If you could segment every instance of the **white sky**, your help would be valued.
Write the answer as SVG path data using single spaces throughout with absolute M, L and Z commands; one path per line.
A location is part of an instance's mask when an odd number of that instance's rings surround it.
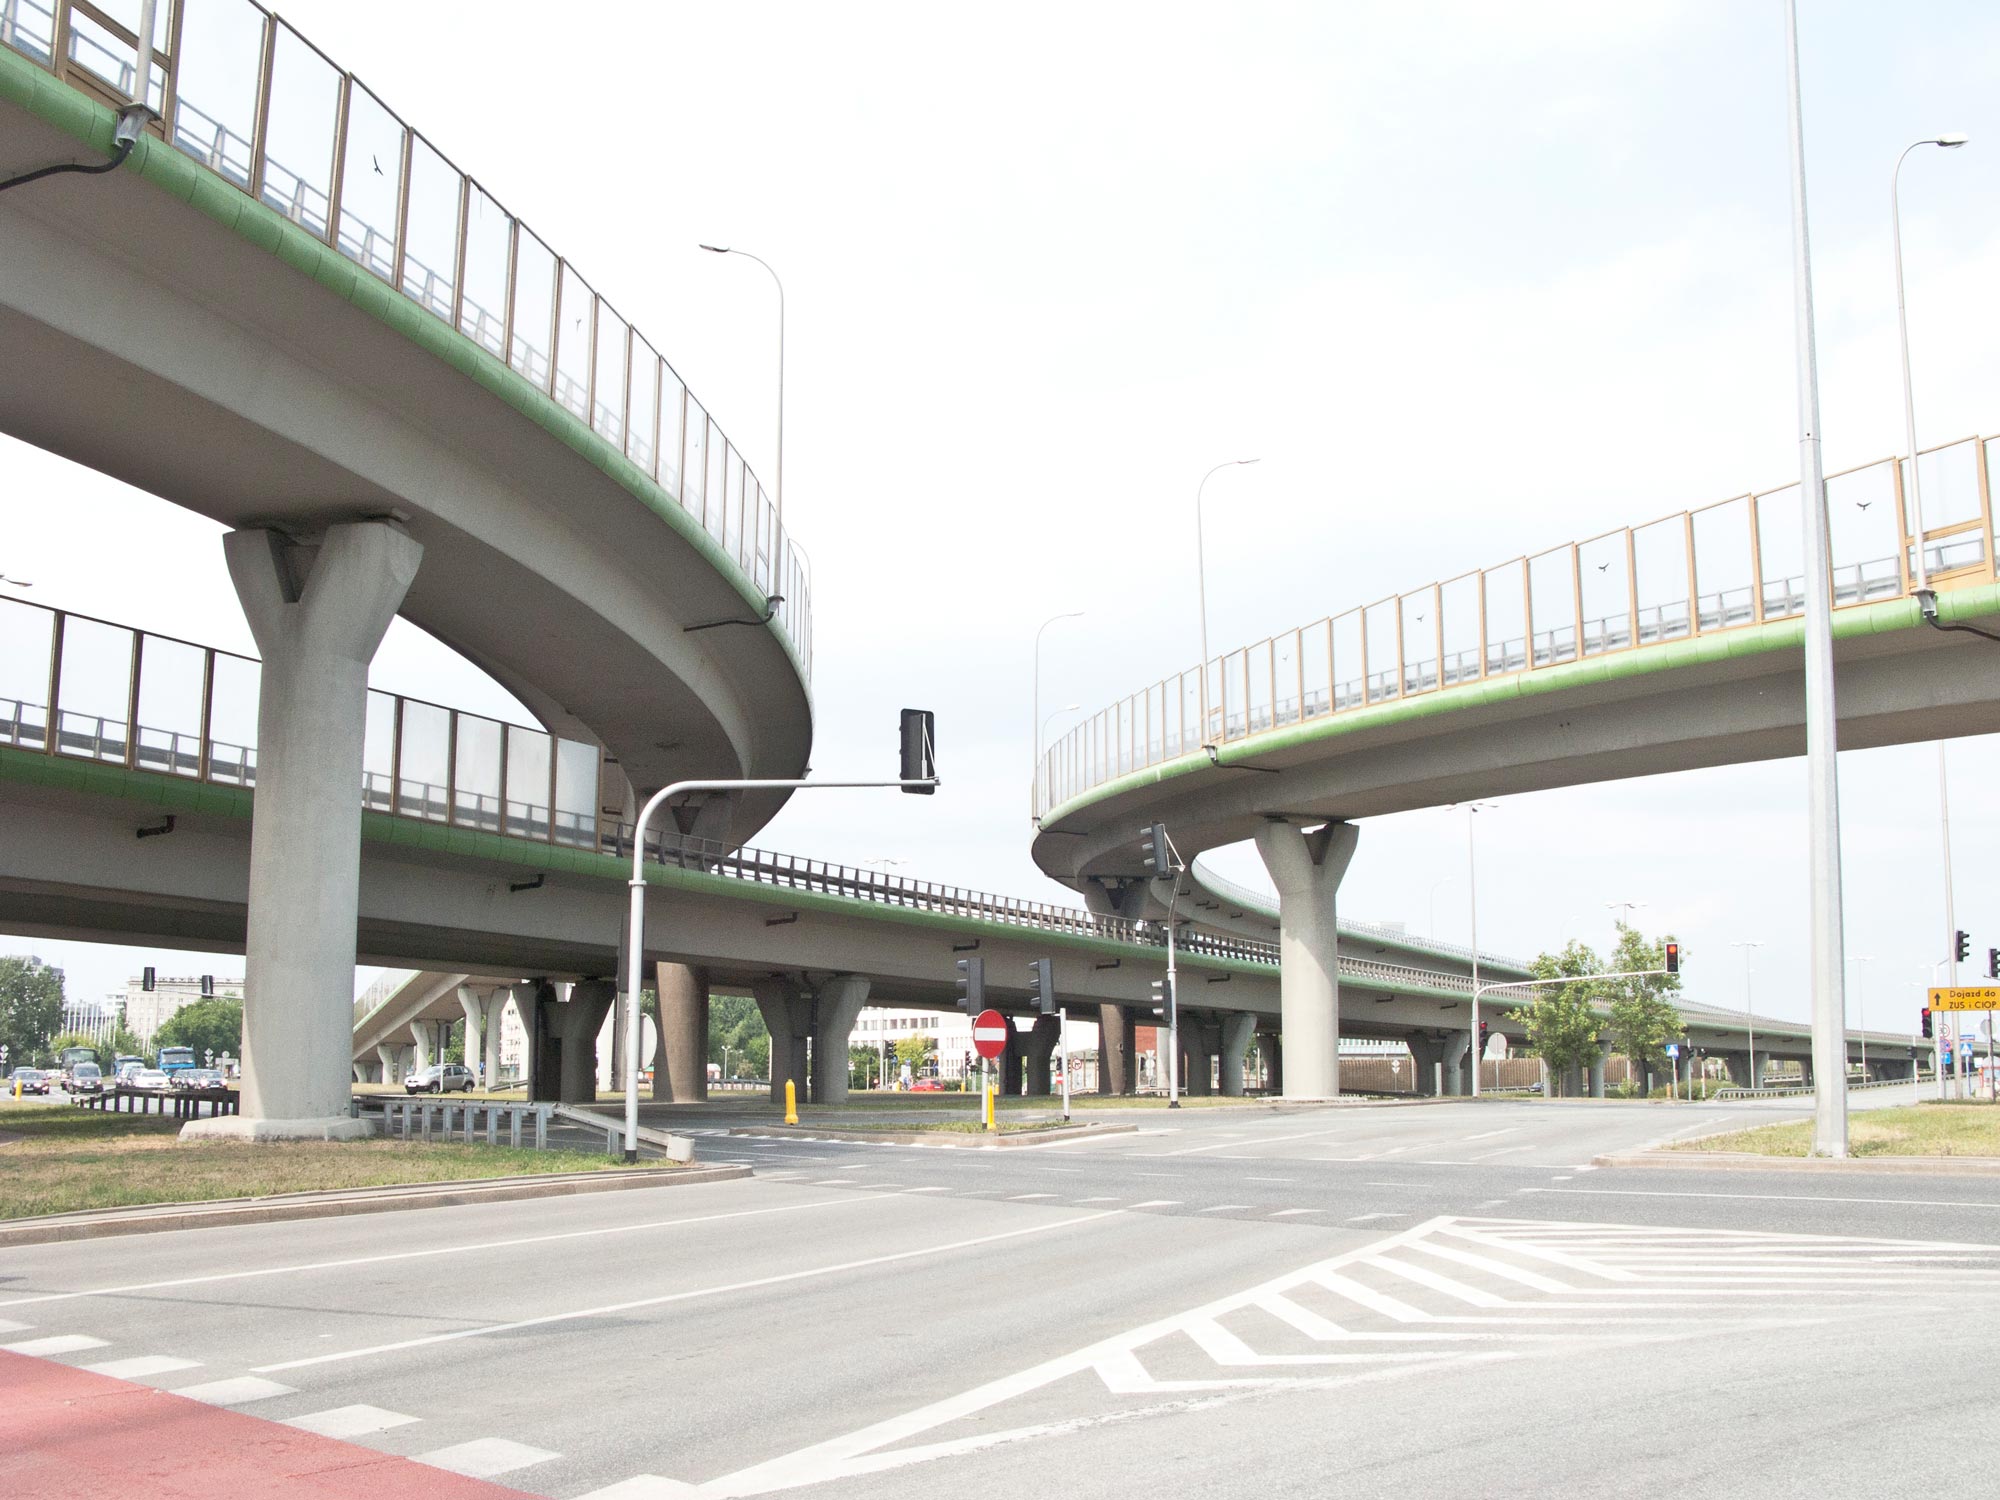
M 764 5 L 419 6 L 375 0 L 293 0 L 285 14 L 578 266 L 668 357 L 771 482 L 774 297 L 756 266 L 699 254 L 698 240 L 741 244 L 777 266 L 788 290 L 787 519 L 817 564 L 817 773 L 884 770 L 900 705 L 936 708 L 946 789 L 939 797 L 802 796 L 757 842 L 829 859 L 903 858 L 902 873 L 1063 900 L 1027 858 L 1031 639 L 1048 614 L 1090 611 L 1048 631 L 1041 705 L 1094 710 L 1195 660 L 1193 486 L 1212 463 L 1256 453 L 1261 466 L 1220 475 L 1209 489 L 1210 637 L 1218 650 L 1476 567 L 1796 475 L 1782 10 L 1778 2 L 1256 5 Z M 1916 155 L 1904 173 L 1905 241 L 1922 442 L 1999 431 L 2000 13 L 1976 3 L 1802 4 L 1826 460 L 1836 470 L 1901 448 L 1887 213 L 1888 170 L 1910 139 L 1963 130 L 1971 147 Z M 1756 938 L 1759 1011 L 1805 1016 L 1804 765 L 1788 761 L 1515 798 L 1481 821 L 1482 946 L 1525 955 L 1574 935 L 1604 943 L 1614 899 L 1685 940 L 1692 999 L 1741 1000 L 1740 939 Z M 0 439 L 0 570 L 37 581 L 30 598 L 247 650 L 211 524 Z M 1914 1024 L 1913 982 L 1943 947 L 1934 751 L 1915 746 L 1842 758 L 1849 952 L 1868 955 L 1869 1022 Z M 1466 937 L 1461 817 L 1430 811 L 1368 822 L 1342 910 Z M 1992 739 L 1951 746 L 1958 911 L 1980 954 L 2000 940 Z M 446 652 L 399 625 L 377 666 L 376 684 L 491 710 L 495 692 Z M 241 961 L 0 938 L 69 966 L 78 995 L 110 990 L 139 965 L 236 973 Z M 1219 857 L 1230 874 L 1262 880 L 1247 847 Z

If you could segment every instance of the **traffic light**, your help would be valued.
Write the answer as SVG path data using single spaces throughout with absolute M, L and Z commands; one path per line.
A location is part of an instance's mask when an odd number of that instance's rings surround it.
M 141 989 L 146 992 L 153 992 L 156 987 L 156 969 L 152 966 L 145 966 L 142 971 Z
M 931 710 L 905 709 L 900 712 L 900 780 L 918 785 L 903 785 L 902 790 L 908 794 L 929 795 L 934 794 L 936 778 L 935 743 L 935 715 Z
M 1046 958 L 1037 958 L 1029 962 L 1035 999 L 1041 1015 L 1055 1014 L 1056 1002 L 1052 971 L 1052 961 Z
M 984 1008 L 983 958 L 974 956 L 957 960 L 958 977 L 956 981 L 958 996 L 958 1005 L 961 1010 L 975 1014 Z
M 1479 1026 L 1479 1051 L 1482 1056 L 1485 1054 L 1489 1040 L 1490 1032 L 1490 1024 L 1482 1020 Z
M 1142 853 L 1151 874 L 1163 877 L 1172 875 L 1174 871 L 1172 848 L 1163 823 L 1154 823 L 1142 832 Z
M 1969 949 L 1970 938 L 1968 933 L 1962 929 L 1955 932 L 1955 957 L 1957 962 L 1965 962 L 1969 957 Z
M 1670 940 L 1664 944 L 1664 967 L 1667 974 L 1676 976 L 1680 970 L 1680 946 L 1678 942 Z
M 215 992 L 213 975 L 205 974 L 200 977 L 200 994 L 202 998 L 212 998 Z
M 1988 978 L 2000 979 L 2000 948 L 1989 948 L 1989 961 Z
M 1154 1014 L 1164 1016 L 1168 1014 L 1173 998 L 1170 980 L 1164 979 L 1153 980 L 1151 986 L 1155 994 Z
M 1921 1028 L 1922 1036 L 1926 1039 L 1932 1039 L 1934 1035 L 1932 1010 L 1928 1007 L 1924 1007 L 1921 1012 Z

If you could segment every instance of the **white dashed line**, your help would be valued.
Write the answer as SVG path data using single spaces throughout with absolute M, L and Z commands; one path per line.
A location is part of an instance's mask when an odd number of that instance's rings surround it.
M 560 1457 L 559 1453 L 500 1438 L 483 1438 L 455 1445 L 417 1456 L 416 1461 L 473 1478 L 485 1479 Z
M 41 1357 L 78 1352 L 107 1346 L 108 1341 L 86 1335 L 55 1335 L 0 1346 L 6 1352 Z
M 244 1376 L 177 1389 L 172 1394 L 215 1406 L 232 1407 L 280 1396 L 294 1394 L 294 1388 L 260 1377 Z
M 1323 1212 L 1323 1210 L 1311 1208 L 1293 1208 L 1275 1211 L 1272 1216 L 1277 1217 L 1294 1216 L 1314 1214 Z M 1365 1217 L 1378 1217 L 1381 1215 L 1370 1215 Z
M 370 1405 L 361 1404 L 334 1408 L 289 1419 L 284 1424 L 326 1437 L 345 1440 L 386 1431 L 416 1422 L 417 1418 Z
M 122 1380 L 136 1380 L 151 1376 L 177 1372 L 201 1367 L 198 1361 L 168 1356 L 138 1356 L 84 1366 L 88 1372 Z

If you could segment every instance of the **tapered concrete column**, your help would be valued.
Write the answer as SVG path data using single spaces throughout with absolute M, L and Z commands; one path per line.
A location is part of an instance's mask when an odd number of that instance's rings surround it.
M 1445 1051 L 1443 1037 L 1412 1035 L 1404 1039 L 1410 1051 L 1415 1075 L 1414 1093 L 1421 1097 L 1432 1097 L 1437 1095 L 1439 1088 L 1439 1065 L 1444 1062 Z
M 770 1096 L 773 1102 L 784 1102 L 786 1081 L 794 1082 L 798 1102 L 809 1101 L 809 1080 L 807 1076 L 808 1041 L 811 1025 L 811 999 L 796 982 L 781 975 L 753 982 L 752 993 L 770 1037 Z
M 409 1022 L 409 1030 L 414 1042 L 416 1051 L 415 1067 L 419 1070 L 426 1068 L 434 1061 L 432 1029 L 429 1022 L 422 1020 Z
M 1722 1055 L 1726 1073 L 1732 1083 L 1738 1086 L 1747 1086 L 1750 1071 L 1747 1052 L 1729 1052 Z
M 560 1094 L 560 1041 L 546 1030 L 547 1007 L 556 1001 L 555 987 L 544 978 L 512 986 L 511 997 L 524 1032 L 526 1045 L 521 1079 L 529 1101 L 556 1100 Z
M 1336 893 L 1358 843 L 1358 827 L 1335 822 L 1308 833 L 1287 824 L 1267 823 L 1256 832 L 1258 850 L 1279 894 L 1282 1033 L 1288 1056 L 1284 1093 L 1287 1098 L 1332 1098 L 1339 1093 L 1339 985 L 1337 952 Z
M 848 1069 L 850 1041 L 861 1011 L 867 1002 L 872 982 L 864 976 L 842 975 L 829 980 L 820 988 L 814 1009 L 813 1078 L 812 1098 L 815 1103 L 842 1103 L 849 1097 Z
M 999 1092 L 1002 1097 L 1018 1097 L 1023 1094 L 1025 1055 L 1022 1035 L 1013 1023 L 1013 1019 L 1010 1015 L 1007 1019 L 1007 1036 L 1003 1053 L 995 1062 Z
M 1060 1034 L 1060 1018 L 1055 1015 L 1037 1015 L 1031 1030 L 1023 1037 L 1026 1095 L 1038 1097 L 1050 1096 L 1051 1091 L 1051 1065 Z
M 1605 1078 L 1605 1071 L 1612 1049 L 1609 1041 L 1601 1041 L 1598 1053 L 1589 1065 L 1589 1086 L 1590 1098 L 1601 1099 L 1606 1097 Z
M 372 1126 L 349 1117 L 353 971 L 355 967 L 363 755 L 368 666 L 420 563 L 423 547 L 391 522 L 331 525 L 316 550 L 296 545 L 277 531 L 239 530 L 224 537 L 225 560 L 262 658 L 258 720 L 258 771 L 249 865 L 241 1115 L 191 1123 L 183 1135 L 326 1138 L 368 1135 Z
M 1812 1086 L 1814 1081 L 1814 1072 L 1813 1059 L 1809 1054 L 1798 1059 L 1801 1069 L 1801 1081 L 1806 1086 Z
M 1207 1097 L 1214 1093 L 1212 1064 L 1216 1049 L 1212 1023 L 1205 1018 L 1198 1019 L 1184 1011 L 1180 1014 L 1179 1040 L 1184 1070 L 1182 1092 L 1191 1097 Z
M 486 1006 L 484 997 L 475 986 L 459 985 L 457 995 L 464 1018 L 464 1060 L 467 1067 L 477 1072 L 482 1058 Z
M 488 990 L 484 999 L 483 1050 L 482 1082 L 488 1090 L 500 1087 L 501 1061 L 501 1045 L 505 1008 L 511 996 L 510 988 L 503 986 L 494 986 Z
M 1100 1031 L 1097 1092 L 1101 1095 L 1115 1096 L 1130 1093 L 1132 1089 L 1132 1058 L 1130 1024 L 1125 1006 L 1102 1003 L 1099 1008 L 1099 1027 Z
M 381 1068 L 381 1081 L 386 1084 L 400 1083 L 400 1076 L 396 1070 L 396 1050 L 384 1044 L 377 1044 L 375 1049 Z
M 1244 1059 L 1255 1032 L 1256 1017 L 1249 1013 L 1229 1013 L 1222 1016 L 1219 1061 L 1221 1095 L 1241 1098 L 1244 1093 Z
M 1469 1092 L 1465 1066 L 1472 1049 L 1471 1032 L 1453 1032 L 1447 1034 L 1442 1044 L 1445 1073 L 1445 1093 L 1449 1096 L 1460 1096 Z
M 1273 1093 L 1282 1094 L 1284 1086 L 1283 1049 L 1282 1037 L 1276 1033 L 1266 1033 L 1267 1070 L 1269 1075 L 1269 1088 Z
M 614 980 L 594 979 L 575 983 L 566 1002 L 548 1008 L 553 1012 L 549 1029 L 561 1039 L 560 1101 L 566 1103 L 594 1103 L 596 1096 L 597 1069 L 596 1040 L 617 994 Z
M 706 1101 L 709 1005 L 709 978 L 706 969 L 663 961 L 655 964 L 655 985 L 659 1011 L 658 1037 L 651 1095 L 656 1102 L 695 1103 Z

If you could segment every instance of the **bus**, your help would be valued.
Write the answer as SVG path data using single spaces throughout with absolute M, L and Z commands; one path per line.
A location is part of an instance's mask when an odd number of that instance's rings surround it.
M 98 1063 L 100 1059 L 96 1048 L 88 1046 L 72 1046 L 61 1049 L 57 1061 L 58 1070 L 67 1072 L 74 1063 L 81 1062 Z
M 200 1066 L 193 1048 L 185 1046 L 169 1046 L 158 1049 L 157 1068 L 171 1077 L 179 1071 Z

